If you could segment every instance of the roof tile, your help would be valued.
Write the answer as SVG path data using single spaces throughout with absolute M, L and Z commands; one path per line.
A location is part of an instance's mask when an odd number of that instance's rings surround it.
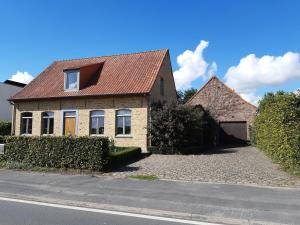
M 165 49 L 163 50 L 152 51 L 146 52 L 120 55 L 106 56 L 90 58 L 56 61 L 49 66 L 27 86 L 9 100 L 41 99 L 46 98 L 59 98 L 72 96 L 73 97 L 111 95 L 140 94 L 149 93 L 153 85 L 164 58 L 169 50 Z M 97 74 L 98 79 L 97 81 L 80 89 L 79 91 L 69 92 L 64 92 L 64 70 L 72 68 L 80 68 L 93 64 L 104 64 Z

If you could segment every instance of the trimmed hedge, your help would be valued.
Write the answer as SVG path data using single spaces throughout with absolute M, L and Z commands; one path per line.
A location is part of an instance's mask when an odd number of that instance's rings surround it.
M 291 169 L 300 168 L 300 96 L 293 93 L 277 92 L 276 94 L 270 93 L 266 94 L 259 104 L 259 113 L 255 119 L 253 131 L 254 137 L 252 141 L 256 144 L 258 148 L 264 151 L 274 160 L 287 169 Z
M 0 135 L 11 135 L 11 122 L 4 121 L 0 121 Z
M 5 153 L 5 157 L 7 161 L 29 164 L 34 167 L 74 168 L 75 169 L 85 169 L 101 171 L 107 166 L 109 159 L 109 142 L 108 138 L 100 137 L 21 137 L 12 136 L 6 138 Z
M 140 158 L 141 158 L 142 154 L 141 153 L 141 148 L 137 147 L 126 147 L 118 148 L 117 146 L 117 151 L 115 152 L 111 152 L 110 155 L 109 167 L 112 169 L 112 168 L 116 168 L 122 166 L 123 166 L 131 162 Z

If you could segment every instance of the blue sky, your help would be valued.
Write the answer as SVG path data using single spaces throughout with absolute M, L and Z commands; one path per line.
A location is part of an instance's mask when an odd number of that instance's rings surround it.
M 261 96 L 265 92 L 281 89 L 289 91 L 293 91 L 300 87 L 300 61 L 299 57 L 300 47 L 300 1 L 232 1 L 197 1 L 142 0 L 96 1 L 89 0 L 81 1 L 77 0 L 9 1 L 0 1 L 0 81 L 11 78 L 18 71 L 22 73 L 26 72 L 34 76 L 38 74 L 54 60 L 135 52 L 165 48 L 169 48 L 174 72 L 179 70 L 176 76 L 181 78 L 186 85 L 176 85 L 183 89 L 189 87 L 199 88 L 208 78 L 210 74 L 210 69 L 228 84 L 253 102 L 257 99 L 249 95 Z M 177 57 L 188 49 L 192 51 L 181 56 L 183 60 L 182 71 L 177 62 Z M 202 39 L 208 44 L 200 46 L 199 51 L 194 52 Z M 246 58 L 245 63 L 241 65 L 239 60 Z M 228 74 L 228 69 L 232 66 L 236 67 Z M 217 69 L 212 66 L 213 61 L 217 64 Z M 255 57 L 246 57 L 255 53 Z M 288 51 L 294 53 L 285 55 Z M 264 58 L 267 54 L 271 57 Z

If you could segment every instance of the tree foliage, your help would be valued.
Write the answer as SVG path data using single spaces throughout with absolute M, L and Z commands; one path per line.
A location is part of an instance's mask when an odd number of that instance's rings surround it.
M 185 104 L 197 91 L 197 89 L 193 88 L 192 88 L 182 91 L 181 90 L 177 91 L 177 95 L 178 103 L 181 104 Z

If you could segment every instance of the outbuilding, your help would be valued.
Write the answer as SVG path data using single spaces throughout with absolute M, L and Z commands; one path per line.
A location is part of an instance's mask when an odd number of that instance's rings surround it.
M 221 144 L 230 144 L 238 142 L 247 142 L 250 138 L 250 127 L 252 123 L 256 113 L 257 107 L 246 101 L 241 96 L 215 76 L 213 76 L 200 90 L 196 92 L 194 96 L 185 104 L 190 105 L 200 105 L 209 113 L 219 126 L 218 125 L 219 131 L 217 137 L 217 142 Z

